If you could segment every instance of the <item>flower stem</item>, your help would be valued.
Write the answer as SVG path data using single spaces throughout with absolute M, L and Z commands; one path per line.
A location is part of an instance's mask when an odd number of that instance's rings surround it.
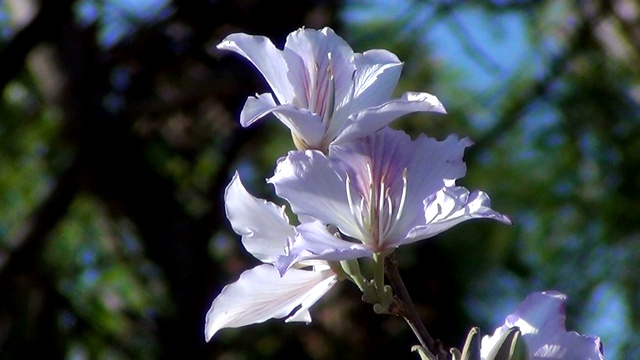
M 449 354 L 443 348 L 439 340 L 434 340 L 430 335 L 421 320 L 410 297 L 398 270 L 398 264 L 394 254 L 392 252 L 386 259 L 384 270 L 387 277 L 394 291 L 397 298 L 396 309 L 393 313 L 404 318 L 412 330 L 419 341 L 422 347 L 426 349 L 434 355 L 439 360 L 449 359 Z
M 384 288 L 385 264 L 385 255 L 378 253 L 373 254 L 374 263 L 375 263 L 373 271 L 375 288 L 381 294 Z

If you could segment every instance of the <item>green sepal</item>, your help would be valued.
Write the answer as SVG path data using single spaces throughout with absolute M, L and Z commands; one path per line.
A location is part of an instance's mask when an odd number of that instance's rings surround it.
M 366 283 L 367 281 L 361 273 L 358 260 L 356 259 L 352 259 L 350 260 L 346 260 L 340 261 L 340 266 L 342 273 L 346 274 L 347 278 L 354 282 L 363 293 L 366 287 Z

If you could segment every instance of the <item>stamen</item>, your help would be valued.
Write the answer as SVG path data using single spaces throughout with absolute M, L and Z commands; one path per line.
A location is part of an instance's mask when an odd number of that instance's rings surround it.
M 380 182 L 380 188 L 378 194 L 377 209 L 376 213 L 377 217 L 377 227 L 378 232 L 376 241 L 377 239 L 378 243 L 384 235 L 384 224 L 386 217 L 383 213 L 385 204 L 385 180 L 384 175 Z
M 373 183 L 373 178 L 371 166 L 369 162 L 366 163 L 366 164 L 369 177 L 369 192 L 368 203 L 369 201 L 368 208 L 369 212 L 368 216 L 371 223 L 372 222 L 374 218 L 375 214 L 374 215 L 376 202 L 375 193 L 375 189 Z
M 393 227 L 394 222 L 395 223 L 393 220 L 393 203 L 390 196 L 389 195 L 389 189 L 387 188 L 385 193 L 385 197 L 387 205 L 387 216 L 385 217 L 384 232 L 385 236 Z
M 346 186 L 346 190 L 349 207 L 351 214 L 355 216 L 356 218 L 360 217 L 358 213 L 357 215 L 355 209 L 352 199 L 350 185 L 351 182 L 350 177 L 348 173 L 346 173 L 346 182 L 345 180 Z
M 403 179 L 403 185 L 401 199 L 397 214 L 396 215 L 396 221 L 398 221 L 402 215 L 403 213 L 407 191 L 407 168 L 404 168 L 402 177 Z
M 315 81 L 311 80 L 311 85 L 308 90 L 309 92 L 307 96 L 309 103 L 309 110 L 313 112 L 315 112 L 316 111 L 317 99 L 316 100 L 318 89 L 318 83 L 317 85 L 318 79 L 318 74 L 319 66 L 318 61 L 314 62 L 314 70 L 313 74 L 315 75 Z
M 358 226 L 361 232 L 366 233 L 364 221 L 362 214 L 362 209 L 363 204 L 365 198 L 361 197 L 360 208 L 360 212 L 353 203 L 353 202 L 350 184 L 351 182 L 350 177 L 348 173 L 346 173 L 346 190 L 349 208 L 351 213 L 353 217 L 357 220 Z
M 323 123 L 325 123 L 327 129 L 329 128 L 333 115 L 334 111 L 335 101 L 335 80 L 333 72 L 332 61 L 332 54 L 328 52 L 328 57 L 329 65 L 327 69 L 328 74 L 329 78 L 328 91 L 328 100 L 324 110 L 325 112 L 323 118 Z
M 358 220 L 359 224 L 364 232 L 368 232 L 370 227 L 370 223 L 369 218 L 364 216 L 364 210 L 366 205 L 365 202 L 365 197 L 361 195 L 360 206 L 360 213 L 358 217 Z

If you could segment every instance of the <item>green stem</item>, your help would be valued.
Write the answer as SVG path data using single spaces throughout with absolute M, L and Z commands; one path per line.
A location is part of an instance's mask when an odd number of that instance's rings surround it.
M 397 261 L 394 254 L 390 254 L 387 258 L 384 268 L 384 272 L 387 276 L 398 300 L 398 309 L 396 313 L 404 318 L 420 342 L 421 346 L 433 354 L 440 360 L 448 359 L 449 355 L 442 347 L 439 341 L 435 341 L 430 335 L 426 329 L 419 316 L 399 273 Z
M 385 266 L 385 256 L 378 253 L 374 253 L 373 257 L 374 263 L 374 267 L 373 271 L 375 288 L 380 295 L 384 290 Z

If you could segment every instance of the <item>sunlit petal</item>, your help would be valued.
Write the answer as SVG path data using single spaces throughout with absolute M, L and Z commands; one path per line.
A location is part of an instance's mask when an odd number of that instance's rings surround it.
M 267 181 L 274 185 L 276 193 L 290 203 L 293 211 L 298 214 L 315 218 L 326 224 L 332 224 L 338 227 L 347 235 L 356 237 L 360 234 L 353 222 L 354 220 L 350 212 L 344 180 L 332 168 L 327 157 L 317 151 L 309 151 L 303 152 L 293 151 L 278 163 L 275 174 Z
M 226 286 L 214 301 L 206 316 L 205 329 L 205 337 L 208 342 L 221 328 L 234 328 L 256 323 L 260 323 L 272 318 L 282 318 L 291 315 L 288 321 L 311 321 L 308 309 L 336 283 L 336 276 L 331 270 L 319 271 L 310 271 L 295 269 L 290 269 L 282 278 L 274 266 L 264 264 L 244 272 L 237 281 Z
M 283 208 L 265 200 L 256 198 L 249 194 L 244 187 L 236 171 L 225 192 L 225 204 L 227 216 L 235 232 L 242 236 L 242 242 L 247 251 L 263 262 L 273 264 L 279 255 L 284 254 L 284 248 L 288 237 L 296 235 L 294 229 L 290 224 Z
M 272 112 L 277 106 L 271 93 L 265 93 L 253 97 L 249 97 L 245 103 L 240 115 L 240 124 L 244 127 L 249 126 L 266 115 Z
M 241 33 L 236 33 L 228 36 L 221 42 L 217 45 L 217 49 L 233 51 L 241 55 L 251 62 L 260 72 L 268 83 L 279 101 L 282 103 L 293 97 L 294 90 L 285 75 L 289 71 L 281 50 L 277 49 L 269 39 L 263 36 L 254 36 Z
M 497 220 L 506 224 L 511 224 L 510 220 L 505 216 L 495 211 L 490 208 L 490 198 L 486 193 L 479 191 L 471 193 L 466 189 L 462 187 L 445 187 L 424 201 L 424 221 L 424 225 L 420 225 L 413 228 L 402 243 L 406 244 L 434 236 L 460 223 L 471 219 L 480 218 L 487 218 Z
M 316 260 L 337 261 L 353 259 L 372 256 L 373 252 L 370 248 L 362 244 L 343 240 L 328 232 L 325 225 L 317 221 L 309 223 L 305 223 L 297 227 L 297 234 L 288 247 L 288 255 L 279 257 L 275 265 L 282 274 L 293 264 L 308 260 Z
M 350 116 L 347 120 L 342 132 L 335 138 L 334 143 L 345 143 L 363 137 L 381 129 L 389 124 L 394 120 L 405 115 L 416 112 L 429 112 L 446 113 L 445 109 L 437 97 L 426 93 L 421 93 L 407 92 L 399 99 L 392 100 L 378 106 L 365 109 Z

